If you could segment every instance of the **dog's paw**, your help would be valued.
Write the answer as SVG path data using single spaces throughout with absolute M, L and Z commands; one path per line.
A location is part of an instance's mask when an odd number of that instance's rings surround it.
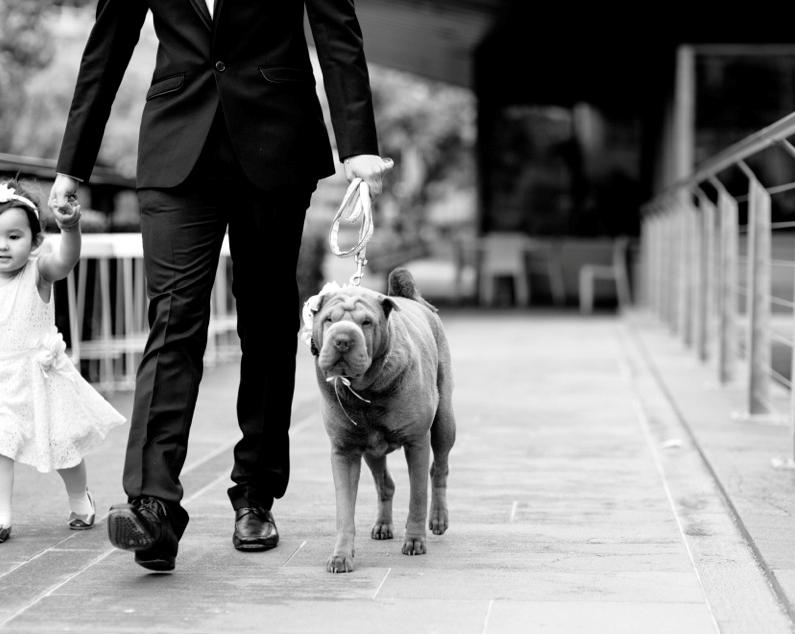
M 381 540 L 392 539 L 394 536 L 393 529 L 393 525 L 390 523 L 377 521 L 373 526 L 371 530 L 371 538 L 375 540 Z
M 449 526 L 448 511 L 444 509 L 431 510 L 429 522 L 429 528 L 434 535 L 441 535 L 445 533 Z
M 421 555 L 426 553 L 426 542 L 424 536 L 419 536 L 413 537 L 407 536 L 404 540 L 402 551 L 403 555 Z
M 352 572 L 354 569 L 353 559 L 354 561 L 353 554 L 334 554 L 327 560 L 327 571 L 331 573 L 343 573 Z

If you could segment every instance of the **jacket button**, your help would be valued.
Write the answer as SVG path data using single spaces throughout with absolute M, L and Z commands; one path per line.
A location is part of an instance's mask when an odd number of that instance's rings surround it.
M 215 64 L 215 69 L 219 72 L 224 72 L 226 68 L 225 64 L 221 61 L 217 61 Z

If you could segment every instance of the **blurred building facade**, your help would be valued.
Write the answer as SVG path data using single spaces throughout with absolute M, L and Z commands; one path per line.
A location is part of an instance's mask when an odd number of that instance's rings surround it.
M 555 2 L 543 3 L 520 0 L 358 0 L 357 5 L 369 61 L 473 89 L 478 102 L 479 231 L 521 231 L 534 235 L 607 236 L 638 233 L 638 205 L 689 172 L 699 161 L 794 110 L 793 73 L 795 69 L 795 37 L 785 20 L 776 19 L 773 3 L 756 3 L 745 11 L 681 2 L 658 5 Z

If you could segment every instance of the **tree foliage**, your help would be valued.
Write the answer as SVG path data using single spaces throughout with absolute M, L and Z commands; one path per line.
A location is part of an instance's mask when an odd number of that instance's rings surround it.
M 0 97 L 0 148 L 8 148 L 17 118 L 23 111 L 26 98 L 24 87 L 30 76 L 46 66 L 53 56 L 53 48 L 46 25 L 50 14 L 48 7 L 37 0 L 3 0 L 0 5 Z
M 474 192 L 475 103 L 471 92 L 382 67 L 372 65 L 370 71 L 381 153 L 394 159 L 396 166 L 387 184 L 384 208 L 391 208 L 404 225 L 419 231 L 428 217 L 427 211 L 436 199 L 447 197 L 451 193 Z M 0 151 L 47 158 L 57 155 L 71 100 L 82 51 L 93 23 L 95 0 L 60 0 L 45 3 L 41 0 L 1 0 L 0 5 L 2 24 L 18 28 L 2 28 L 0 39 Z M 134 175 L 137 151 L 137 135 L 146 92 L 150 82 L 157 45 L 152 24 L 148 19 L 118 93 L 105 132 L 98 162 L 129 176 Z M 331 127 L 327 101 L 319 80 L 319 95 L 324 108 L 329 131 Z M 320 69 L 313 55 L 316 74 L 320 77 Z

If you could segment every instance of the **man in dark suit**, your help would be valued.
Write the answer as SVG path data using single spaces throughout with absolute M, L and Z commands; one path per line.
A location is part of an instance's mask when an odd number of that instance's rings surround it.
M 108 534 L 115 547 L 134 551 L 136 563 L 153 570 L 173 570 L 180 539 L 188 522 L 180 479 L 200 380 L 210 311 L 210 295 L 223 238 L 228 229 L 233 266 L 233 284 L 242 354 L 236 413 L 243 437 L 235 448 L 229 495 L 235 514 L 233 545 L 241 551 L 275 548 L 279 535 L 270 508 L 285 492 L 289 474 L 289 425 L 294 383 L 299 310 L 295 273 L 305 213 L 318 180 L 335 173 L 332 152 L 318 99 L 303 26 L 306 9 L 323 74 L 339 156 L 348 178 L 362 177 L 376 196 L 391 161 L 379 157 L 367 66 L 353 0 L 98 0 L 95 22 L 84 51 L 50 197 L 56 205 L 76 196 L 78 184 L 90 178 L 113 101 L 149 10 L 160 44 L 140 128 L 137 182 L 149 306 L 150 333 L 138 371 L 123 480 L 128 502 L 110 507 Z

